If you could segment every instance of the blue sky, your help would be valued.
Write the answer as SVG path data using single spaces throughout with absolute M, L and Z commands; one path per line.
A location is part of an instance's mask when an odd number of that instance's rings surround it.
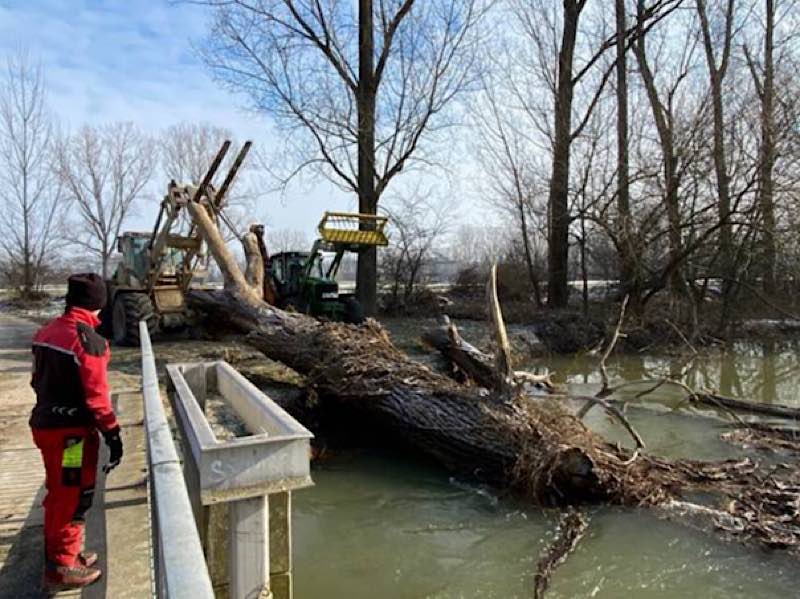
M 42 62 L 47 80 L 50 106 L 68 128 L 76 128 L 85 123 L 97 124 L 119 120 L 131 121 L 152 132 L 182 120 L 207 122 L 229 128 L 239 139 L 253 139 L 257 146 L 266 147 L 270 142 L 269 128 L 263 119 L 244 110 L 245 101 L 223 89 L 214 82 L 191 46 L 200 41 L 206 30 L 208 10 L 201 6 L 157 0 L 0 0 L 0 56 L 23 49 Z M 264 198 L 261 217 L 272 227 L 300 229 L 310 234 L 324 209 L 352 209 L 354 201 L 331 186 L 323 183 L 312 188 L 291 190 L 282 198 L 275 193 Z M 141 210 L 137 220 L 147 223 L 154 218 L 154 214 Z M 158 195 L 164 182 L 154 181 L 153 195 Z

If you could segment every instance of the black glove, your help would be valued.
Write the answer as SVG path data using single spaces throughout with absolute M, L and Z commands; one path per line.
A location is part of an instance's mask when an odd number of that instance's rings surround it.
M 109 463 L 103 467 L 103 472 L 108 473 L 120 464 L 123 453 L 123 445 L 120 433 L 120 427 L 117 426 L 112 429 L 103 433 L 105 442 L 109 449 L 110 454 L 109 459 Z

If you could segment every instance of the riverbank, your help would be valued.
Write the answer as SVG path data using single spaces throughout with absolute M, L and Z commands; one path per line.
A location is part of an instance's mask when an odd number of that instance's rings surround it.
M 694 352 L 700 348 L 719 347 L 742 341 L 792 340 L 800 336 L 800 308 L 793 297 L 777 297 L 765 303 L 763 296 L 745 295 L 731 309 L 726 319 L 722 318 L 723 307 L 718 297 L 711 295 L 698 306 L 672 301 L 662 293 L 651 300 L 643 310 L 637 311 L 628 306 L 622 322 L 621 334 L 615 349 L 627 353 L 636 353 L 644 351 Z M 548 353 L 571 354 L 595 351 L 609 341 L 620 320 L 622 298 L 612 289 L 595 289 L 587 306 L 581 305 L 579 295 L 573 294 L 571 307 L 553 310 L 538 306 L 530 299 L 508 291 L 504 297 L 501 287 L 499 294 L 505 323 L 519 331 L 526 331 L 526 346 L 530 351 L 540 355 Z M 487 307 L 485 294 L 481 285 L 465 288 L 456 287 L 435 293 L 423 289 L 408 305 L 393 305 L 384 297 L 381 304 L 384 308 L 378 319 L 431 318 L 445 314 L 457 323 L 486 321 Z

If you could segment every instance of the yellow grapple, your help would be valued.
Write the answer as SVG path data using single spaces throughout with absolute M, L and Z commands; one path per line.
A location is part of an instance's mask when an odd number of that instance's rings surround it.
M 368 246 L 388 246 L 388 239 L 384 231 L 385 226 L 388 219 L 384 216 L 355 213 L 331 212 L 325 212 L 318 226 L 319 235 L 324 241 L 332 243 L 339 243 L 356 244 Z

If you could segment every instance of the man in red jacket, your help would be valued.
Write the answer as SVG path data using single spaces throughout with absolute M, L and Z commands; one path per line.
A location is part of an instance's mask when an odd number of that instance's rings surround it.
M 43 503 L 45 515 L 44 527 L 46 560 L 45 583 L 49 590 L 83 587 L 93 583 L 101 576 L 101 570 L 93 565 L 97 560 L 97 553 L 82 551 L 85 514 L 92 502 L 95 484 L 99 445 L 99 430 L 110 450 L 110 460 L 106 472 L 120 463 L 122 455 L 120 428 L 110 401 L 107 374 L 110 352 L 106 340 L 94 330 L 99 324 L 98 314 L 106 301 L 106 288 L 101 276 L 91 273 L 73 275 L 69 278 L 65 313 L 42 327 L 34 336 L 32 385 L 37 397 L 30 421 L 34 441 L 42 453 L 46 474 L 47 494 Z

